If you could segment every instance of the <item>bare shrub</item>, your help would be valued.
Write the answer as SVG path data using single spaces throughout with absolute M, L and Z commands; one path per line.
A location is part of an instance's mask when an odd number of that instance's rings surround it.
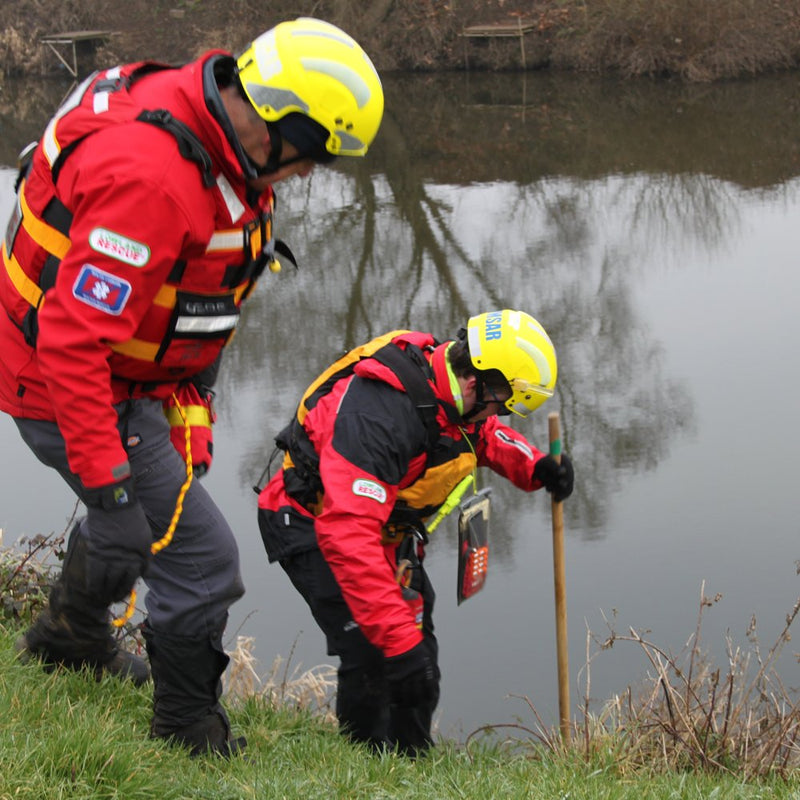
M 2 547 L 3 532 L 0 528 L 0 619 L 8 620 L 16 626 L 25 627 L 31 624 L 47 604 L 51 588 L 58 578 L 66 552 L 67 535 L 75 521 L 79 507 L 77 500 L 65 528 L 60 534 L 38 534 L 32 537 L 22 537 L 11 547 Z M 113 629 L 114 636 L 119 647 L 141 655 L 144 650 L 140 624 L 129 619 Z
M 4 3 L 3 14 L 4 29 L 0 36 L 0 71 L 7 75 L 41 73 L 52 63 L 49 58 L 54 58 L 39 41 L 43 36 L 68 31 L 105 28 L 105 18 L 110 18 L 115 5 L 109 0 L 64 0 L 58 3 L 44 3 L 39 0 L 15 0 L 15 3 Z
M 19 540 L 13 548 L 2 547 L 2 530 L 0 530 L 0 617 L 18 624 L 29 623 L 45 605 L 51 588 L 58 573 L 57 562 L 63 558 L 64 534 L 47 536 L 39 535 L 29 538 L 25 537 Z
M 772 647 L 763 654 L 756 633 L 756 621 L 752 619 L 747 632 L 748 648 L 736 645 L 728 633 L 725 639 L 725 664 L 716 666 L 700 646 L 703 612 L 721 598 L 705 598 L 703 585 L 696 627 L 683 652 L 675 657 L 631 628 L 625 636 L 617 633 L 608 621 L 609 633 L 602 640 L 587 630 L 586 664 L 584 668 L 585 690 L 580 711 L 581 719 L 570 722 L 574 754 L 589 759 L 612 751 L 616 768 L 622 773 L 633 771 L 661 772 L 684 770 L 728 773 L 748 778 L 775 775 L 786 776 L 800 765 L 800 705 L 795 692 L 784 686 L 775 664 L 790 636 L 790 628 L 800 610 L 800 598 L 785 618 L 784 626 Z M 591 664 L 600 654 L 624 642 L 638 646 L 650 668 L 641 683 L 604 702 L 599 712 L 591 711 Z M 475 736 L 509 729 L 522 733 L 540 747 L 557 752 L 564 749 L 558 729 L 546 726 L 529 698 L 524 698 L 536 721 L 533 727 L 519 724 L 482 727 L 468 736 L 467 747 Z
M 56 4 L 33 0 L 18 0 L 6 10 L 0 45 L 0 71 L 33 73 L 55 65 L 55 58 L 39 42 L 43 34 L 83 29 L 105 29 L 117 33 L 93 54 L 95 67 L 143 59 L 181 63 L 217 46 L 236 52 L 258 33 L 287 18 L 311 14 L 341 25 L 363 45 L 380 71 L 463 69 L 468 54 L 471 64 L 490 69 L 521 69 L 520 43 L 517 38 L 473 40 L 469 44 L 461 35 L 465 27 L 476 24 L 525 22 L 533 26 L 524 38 L 527 69 L 546 66 L 597 71 L 617 70 L 624 75 L 674 75 L 690 81 L 706 81 L 795 66 L 800 56 L 800 0 L 516 0 L 407 0 L 403 3 L 381 0 L 366 4 L 357 0 L 316 0 L 303 8 L 282 0 L 266 4 L 255 0 L 129 0 L 122 9 L 110 0 L 69 0 Z
M 762 0 L 647 0 L 585 0 L 578 14 L 573 14 L 571 34 L 562 40 L 554 60 L 570 62 L 581 68 L 594 71 L 619 70 L 624 76 L 645 75 L 676 75 L 691 81 L 707 81 L 789 67 L 796 63 L 800 38 L 800 1 L 766 2 Z
M 18 75 L 23 74 L 27 71 L 30 58 L 30 52 L 29 43 L 25 41 L 18 29 L 8 28 L 0 32 L 0 68 L 5 75 Z

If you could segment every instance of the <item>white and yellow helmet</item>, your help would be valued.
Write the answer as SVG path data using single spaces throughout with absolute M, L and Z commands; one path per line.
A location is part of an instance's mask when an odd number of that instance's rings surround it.
M 314 18 L 302 17 L 279 24 L 254 40 L 237 59 L 237 71 L 244 92 L 261 117 L 268 122 L 276 122 L 291 113 L 302 113 L 321 125 L 329 134 L 324 148 L 333 156 L 363 156 L 377 134 L 383 116 L 384 96 L 380 79 L 370 59 L 354 39 L 334 25 Z
M 541 324 L 525 312 L 506 309 L 481 314 L 468 319 L 467 336 L 470 358 L 475 368 L 483 372 L 497 370 L 508 383 L 512 393 L 505 405 L 510 412 L 522 417 L 526 417 L 553 395 L 557 374 L 557 362 L 555 350 L 551 341 Z

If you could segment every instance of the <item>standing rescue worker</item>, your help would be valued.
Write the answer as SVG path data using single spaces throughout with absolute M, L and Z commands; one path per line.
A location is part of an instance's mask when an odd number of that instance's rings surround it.
M 442 506 L 453 489 L 478 467 L 489 467 L 526 492 L 546 488 L 559 502 L 571 494 L 573 483 L 572 465 L 565 455 L 559 464 L 497 418 L 499 414 L 526 417 L 552 395 L 557 373 L 556 353 L 543 327 L 527 313 L 505 309 L 472 317 L 454 340 L 440 343 L 429 333 L 393 331 L 347 353 L 308 388 L 290 425 L 275 440 L 284 451 L 283 465 L 259 494 L 259 527 L 270 561 L 279 561 L 326 636 L 329 654 L 340 656 L 336 710 L 341 730 L 355 740 L 413 755 L 431 746 L 431 721 L 439 696 L 440 674 L 432 618 L 435 594 L 422 565 L 426 535 L 424 521 Z
M 46 609 L 18 643 L 22 657 L 127 676 L 140 683 L 148 679 L 147 663 L 118 647 L 111 632 L 108 604 L 126 598 L 141 575 L 148 586 L 144 635 L 154 686 L 152 734 L 189 747 L 192 753 L 230 754 L 244 746 L 244 739 L 231 737 L 228 717 L 219 702 L 222 674 L 229 660 L 221 645 L 229 608 L 243 593 L 237 545 L 230 527 L 172 442 L 164 403 L 179 413 L 204 407 L 223 348 L 234 334 L 241 307 L 264 269 L 278 270 L 276 255 L 289 252 L 272 237 L 273 184 L 341 156 L 363 156 L 379 129 L 384 106 L 380 79 L 365 52 L 342 30 L 319 20 L 302 18 L 280 24 L 255 39 L 238 57 L 215 50 L 179 68 L 144 62 L 93 73 L 64 101 L 20 172 L 17 203 L 4 239 L 0 275 L 0 409 L 12 415 L 24 440 L 40 460 L 60 473 L 87 507 L 87 516 L 71 530 L 66 559 Z M 209 464 L 210 411 L 205 408 L 206 436 L 194 439 L 197 472 Z M 184 450 L 184 431 L 173 438 Z

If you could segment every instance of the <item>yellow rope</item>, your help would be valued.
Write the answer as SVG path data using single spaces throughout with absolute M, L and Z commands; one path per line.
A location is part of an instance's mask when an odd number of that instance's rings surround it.
M 181 487 L 170 523 L 166 532 L 163 537 L 151 545 L 151 553 L 155 555 L 170 544 L 183 510 L 183 503 L 193 478 L 193 472 L 191 452 L 191 430 L 186 413 L 173 392 L 172 398 L 184 424 L 186 479 Z M 122 615 L 112 620 L 112 625 L 118 629 L 131 619 L 136 609 L 136 590 L 132 589 L 129 596 L 126 608 Z

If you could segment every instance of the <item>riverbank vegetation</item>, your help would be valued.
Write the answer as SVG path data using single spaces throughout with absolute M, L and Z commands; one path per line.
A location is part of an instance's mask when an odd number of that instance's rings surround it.
M 4 13 L 4 30 L 0 32 L 0 71 L 9 74 L 33 74 L 59 68 L 55 55 L 39 42 L 42 36 L 65 31 L 105 29 L 113 34 L 96 50 L 88 43 L 78 45 L 83 66 L 151 58 L 177 63 L 215 46 L 236 50 L 256 33 L 284 19 L 303 14 L 325 18 L 345 28 L 363 44 L 380 70 L 527 69 L 550 68 L 638 76 L 674 77 L 694 82 L 719 80 L 793 68 L 800 64 L 800 0 L 538 0 L 370 0 L 317 0 L 303 4 L 278 0 L 266 4 L 253 0 L 131 0 L 122 6 L 110 0 L 66 0 L 58 5 L 34 0 L 17 0 Z M 471 27 L 500 25 L 520 35 L 464 37 Z
M 788 614 L 775 645 L 763 651 L 751 624 L 746 649 L 729 642 L 724 666 L 710 664 L 700 647 L 703 612 L 719 599 L 701 596 L 695 630 L 684 653 L 674 657 L 636 631 L 618 634 L 611 623 L 604 637 L 587 636 L 587 660 L 582 672 L 586 692 L 571 726 L 571 747 L 564 747 L 557 730 L 544 725 L 532 703 L 526 719 L 477 729 L 462 743 L 442 740 L 428 757 L 415 762 L 390 754 L 377 756 L 347 743 L 337 732 L 331 709 L 335 682 L 333 668 L 323 665 L 298 675 L 289 664 L 277 658 L 268 677 L 259 675 L 251 654 L 252 640 L 238 638 L 224 687 L 235 730 L 249 738 L 246 760 L 193 759 L 147 736 L 152 690 L 64 670 L 49 671 L 16 660 L 13 644 L 21 629 L 31 620 L 56 573 L 64 537 L 37 538 L 0 551 L 0 591 L 4 599 L 0 621 L 0 697 L 4 711 L 0 734 L 0 798 L 189 798 L 453 798 L 504 797 L 549 800 L 560 797 L 623 798 L 796 798 L 800 789 L 800 706 L 778 677 L 775 665 L 800 607 L 800 601 Z M 592 662 L 613 646 L 638 647 L 650 668 L 641 684 L 601 704 L 599 712 L 590 701 Z M 120 632 L 126 647 L 141 647 L 135 628 Z

